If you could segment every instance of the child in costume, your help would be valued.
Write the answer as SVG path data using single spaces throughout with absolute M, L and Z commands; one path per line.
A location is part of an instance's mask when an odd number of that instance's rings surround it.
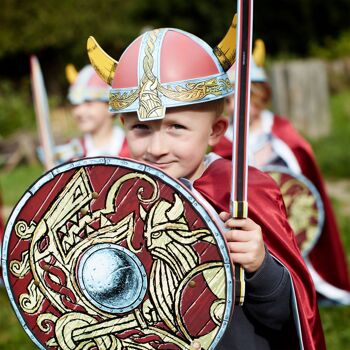
M 122 156 L 127 157 L 129 154 L 127 149 L 127 145 L 124 133 L 121 127 L 114 125 L 114 115 L 108 111 L 109 86 L 101 80 L 94 70 L 91 65 L 86 65 L 78 74 L 73 66 L 68 65 L 66 71 L 67 77 L 71 84 L 69 90 L 68 99 L 72 105 L 72 113 L 79 129 L 83 133 L 82 137 L 71 140 L 67 145 L 59 146 L 57 150 L 60 163 L 74 158 L 78 158 L 100 156 Z
M 200 39 L 188 33 L 175 29 L 159 29 L 144 33 L 127 48 L 118 63 L 104 52 L 93 38 L 88 39 L 88 51 L 92 64 L 103 79 L 112 86 L 109 104 L 111 112 L 121 113 L 132 158 L 157 167 L 179 180 L 209 204 L 210 210 L 226 227 L 225 235 L 233 264 L 241 264 L 246 272 L 246 293 L 244 306 L 236 306 L 229 327 L 217 349 L 325 349 L 323 334 L 318 312 L 314 287 L 296 244 L 293 233 L 288 224 L 282 199 L 279 191 L 272 179 L 254 168 L 249 169 L 249 218 L 244 220 L 233 220 L 228 213 L 230 197 L 231 162 L 212 154 L 206 155 L 207 146 L 215 146 L 224 134 L 228 124 L 227 119 L 222 117 L 223 99 L 234 91 L 221 64 L 221 59 L 234 63 L 234 49 L 225 40 L 216 47 L 226 54 L 216 57 L 210 47 Z
M 251 99 L 249 145 L 249 162 L 256 167 L 262 167 L 268 165 L 281 165 L 287 168 L 296 175 L 301 174 L 311 181 L 318 191 L 322 200 L 325 214 L 323 228 L 318 240 L 308 256 L 308 266 L 314 281 L 318 293 L 330 301 L 342 304 L 350 304 L 350 281 L 344 251 L 331 202 L 327 194 L 323 179 L 310 145 L 296 130 L 288 120 L 266 109 L 271 97 L 271 92 L 266 73 L 263 67 L 265 49 L 264 44 L 261 40 L 256 40 L 251 75 Z M 231 159 L 232 153 L 232 126 L 230 126 L 224 137 L 213 149 L 214 152 L 227 159 Z M 225 102 L 226 113 L 229 117 L 233 115 L 233 97 L 228 97 Z M 233 75 L 230 81 L 234 82 Z

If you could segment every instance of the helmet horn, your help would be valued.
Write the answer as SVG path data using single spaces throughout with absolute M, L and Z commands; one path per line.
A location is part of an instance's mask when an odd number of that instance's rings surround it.
M 222 67 L 226 71 L 234 64 L 236 57 L 236 36 L 237 18 L 237 14 L 235 14 L 229 29 L 225 36 L 219 44 L 213 50 L 215 55 L 219 60 Z
M 119 63 L 112 58 L 101 48 L 97 42 L 94 37 L 90 36 L 87 42 L 87 49 L 89 58 L 92 65 L 96 71 L 103 81 L 110 85 L 112 84 L 117 66 Z
M 260 39 L 258 39 L 255 41 L 253 53 L 254 62 L 255 62 L 257 66 L 262 67 L 264 66 L 265 62 L 266 51 L 264 42 Z
M 78 73 L 74 65 L 72 64 L 67 64 L 65 68 L 66 77 L 69 83 L 72 85 L 75 81 L 77 77 Z

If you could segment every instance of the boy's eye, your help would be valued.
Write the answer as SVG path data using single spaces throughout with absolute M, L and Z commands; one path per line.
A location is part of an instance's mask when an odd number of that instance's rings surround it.
M 177 129 L 186 129 L 184 125 L 176 124 L 172 124 L 172 128 Z
M 144 124 L 134 124 L 132 127 L 132 129 L 139 130 L 148 130 L 148 126 Z

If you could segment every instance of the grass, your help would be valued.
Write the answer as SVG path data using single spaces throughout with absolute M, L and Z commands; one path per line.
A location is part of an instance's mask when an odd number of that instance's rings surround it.
M 0 318 L 0 350 L 26 350 L 37 349 L 37 348 L 20 325 L 11 306 L 4 288 L 0 288 L 0 303 L 1 307 Z M 9 215 L 9 209 L 13 207 L 28 188 L 38 177 L 42 175 L 43 170 L 41 166 L 39 165 L 29 167 L 23 165 L 16 168 L 9 173 L 0 172 L 0 186 L 5 207 L 5 216 Z
M 350 90 L 346 90 L 336 95 L 331 97 L 330 104 L 332 119 L 331 123 L 332 131 L 328 136 L 317 140 L 310 140 L 314 151 L 317 157 L 318 163 L 321 168 L 323 173 L 326 178 L 350 178 L 350 155 L 349 148 L 350 126 Z
M 350 307 L 341 307 L 324 307 L 320 308 L 320 312 L 328 350 L 343 350 L 349 348 L 350 338 L 350 329 L 349 331 L 350 323 Z
M 331 105 L 333 118 L 332 123 L 332 131 L 330 135 L 322 139 L 315 141 L 311 141 L 319 164 L 326 178 L 339 179 L 346 179 L 350 180 L 350 157 L 347 151 L 350 131 L 350 90 L 331 98 Z M 342 307 L 329 306 L 320 308 L 321 317 L 325 333 L 328 350 L 334 350 L 347 349 L 350 342 L 350 306 Z M 0 292 L 0 303 L 1 307 L 0 318 L 0 350 L 30 350 L 36 348 L 23 330 L 16 318 L 7 298 L 5 291 L 2 289 Z M 7 207 L 13 206 L 26 190 L 42 173 L 42 168 L 39 166 L 30 167 L 22 166 L 9 173 L 5 174 L 0 172 L 0 185 L 3 191 L 4 202 Z M 350 263 L 350 221 L 347 213 L 343 211 L 341 207 L 342 203 L 334 197 L 334 206 L 341 231 L 345 249 L 347 253 L 348 260 Z
M 23 329 L 20 325 L 11 307 L 5 291 L 2 287 L 0 293 L 0 303 L 1 307 L 0 318 L 0 350 L 33 350 L 37 348 L 27 335 Z
M 42 165 L 38 164 L 30 167 L 23 165 L 17 167 L 12 171 L 8 173 L 0 172 L 0 186 L 3 202 L 7 206 L 14 206 L 31 184 L 42 175 L 43 171 Z

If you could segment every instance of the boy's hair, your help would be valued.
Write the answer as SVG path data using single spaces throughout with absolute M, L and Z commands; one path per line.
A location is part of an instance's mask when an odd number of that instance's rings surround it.
M 198 110 L 211 110 L 215 111 L 216 117 L 219 117 L 223 115 L 224 109 L 224 98 L 220 98 L 222 99 L 219 99 L 203 103 L 193 105 L 196 106 Z

